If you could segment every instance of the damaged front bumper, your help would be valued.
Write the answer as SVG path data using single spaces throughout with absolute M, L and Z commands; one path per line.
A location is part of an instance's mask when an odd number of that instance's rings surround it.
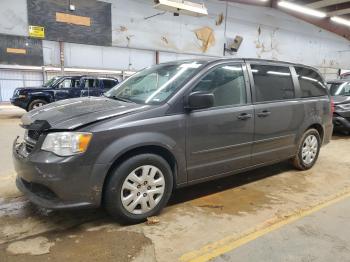
M 60 157 L 48 152 L 36 149 L 29 153 L 27 152 L 25 143 L 19 143 L 17 138 L 13 144 L 13 161 L 17 175 L 16 184 L 19 190 L 32 202 L 39 206 L 51 209 L 66 209 L 88 207 L 98 207 L 100 204 L 102 190 L 96 187 L 90 176 L 96 167 L 84 164 L 79 157 Z

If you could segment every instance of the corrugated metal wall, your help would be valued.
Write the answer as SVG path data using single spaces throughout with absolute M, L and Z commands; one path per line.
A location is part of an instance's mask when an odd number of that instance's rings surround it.
M 12 97 L 15 88 L 20 87 L 40 86 L 43 82 L 43 77 L 41 72 L 30 71 L 8 70 L 0 70 L 0 102 L 7 101 L 9 101 L 10 97 Z

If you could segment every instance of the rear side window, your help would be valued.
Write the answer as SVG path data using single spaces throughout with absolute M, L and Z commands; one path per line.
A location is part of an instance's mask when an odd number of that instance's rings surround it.
M 262 65 L 251 65 L 251 70 L 253 75 L 255 88 L 256 98 L 256 102 L 262 102 L 292 99 L 295 97 L 294 85 L 289 67 L 282 66 Z
M 92 79 L 84 79 L 84 88 L 88 89 L 89 88 L 96 88 L 98 87 L 98 83 L 97 81 L 99 80 L 95 79 L 91 78 Z
M 323 80 L 319 74 L 315 71 L 311 69 L 300 67 L 295 67 L 299 82 L 301 91 L 301 97 L 305 98 L 306 97 L 315 97 L 327 95 L 326 87 Z
M 104 79 L 101 81 L 103 82 L 103 86 L 105 89 L 109 89 L 113 87 L 118 84 L 118 81 L 114 80 Z
M 200 81 L 194 88 L 192 91 L 195 92 L 208 92 L 214 94 L 214 107 L 245 104 L 246 102 L 246 96 L 245 83 L 242 66 L 240 65 L 221 65 L 216 68 L 210 72 L 203 78 Z

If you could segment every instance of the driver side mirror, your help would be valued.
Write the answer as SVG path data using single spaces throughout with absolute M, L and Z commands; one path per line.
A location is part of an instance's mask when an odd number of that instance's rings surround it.
M 192 94 L 191 92 L 187 98 L 187 104 L 186 108 L 190 110 L 201 109 L 209 108 L 213 106 L 214 104 L 214 96 L 212 93 L 194 92 Z

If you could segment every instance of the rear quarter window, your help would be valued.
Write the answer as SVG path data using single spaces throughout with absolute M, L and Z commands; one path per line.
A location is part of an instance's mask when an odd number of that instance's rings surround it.
M 315 71 L 311 69 L 307 68 L 299 67 L 295 67 L 301 91 L 301 96 L 302 98 L 323 96 L 327 95 L 327 88 L 321 76 Z
M 255 65 L 251 64 L 251 71 L 253 75 L 255 90 L 255 96 L 256 102 L 265 102 L 292 99 L 295 97 L 294 85 L 289 67 L 285 66 L 265 65 Z
M 118 82 L 117 80 L 108 79 L 104 79 L 102 80 L 103 84 L 103 88 L 108 89 L 110 89 L 119 83 Z

